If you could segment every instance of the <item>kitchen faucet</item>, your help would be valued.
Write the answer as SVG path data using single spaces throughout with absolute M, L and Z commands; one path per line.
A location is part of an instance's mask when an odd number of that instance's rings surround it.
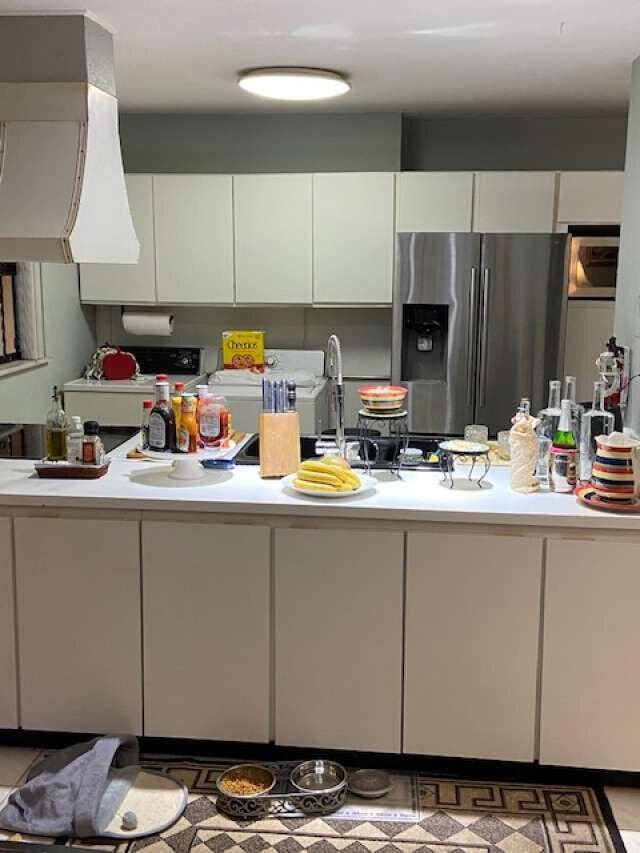
M 338 337 L 334 334 L 329 337 L 327 345 L 327 358 L 328 362 L 327 373 L 332 382 L 331 398 L 336 420 L 336 434 L 335 441 L 340 455 L 345 456 L 345 426 L 344 403 L 344 391 L 342 367 L 342 358 L 341 345 Z

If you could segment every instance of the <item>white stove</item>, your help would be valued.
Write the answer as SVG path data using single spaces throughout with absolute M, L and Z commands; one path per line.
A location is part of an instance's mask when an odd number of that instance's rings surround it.
M 122 347 L 136 356 L 142 372 L 137 378 L 127 380 L 75 379 L 63 385 L 65 411 L 69 416 L 78 415 L 84 420 L 96 420 L 103 426 L 138 426 L 141 421 L 143 400 L 154 399 L 156 373 L 167 373 L 172 387 L 178 382 L 184 382 L 186 392 L 194 392 L 197 384 L 206 384 L 208 380 L 203 363 L 203 351 L 197 348 L 175 347 L 171 348 L 157 347 Z
M 302 434 L 319 434 L 329 426 L 329 385 L 324 373 L 325 353 L 320 351 L 286 350 L 266 350 L 265 359 L 270 377 L 296 379 L 298 384 L 296 407 L 300 417 L 300 426 Z M 262 407 L 262 376 L 243 371 L 223 370 L 212 374 L 210 380 L 212 387 L 228 401 L 232 413 L 234 428 L 239 431 L 253 433 L 258 431 L 259 417 Z

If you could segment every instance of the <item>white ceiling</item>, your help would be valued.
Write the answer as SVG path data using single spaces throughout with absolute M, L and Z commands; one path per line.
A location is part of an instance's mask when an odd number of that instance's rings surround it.
M 352 79 L 352 93 L 316 107 L 324 111 L 395 111 L 452 113 L 505 112 L 599 112 L 626 108 L 630 65 L 640 51 L 640 0 L 91 0 L 90 11 L 116 31 L 116 75 L 121 109 L 135 111 L 208 111 L 309 110 L 309 105 L 285 106 L 258 99 L 238 89 L 235 76 L 240 69 L 265 65 L 307 65 L 332 68 L 346 73 Z M 0 11 L 57 10 L 68 9 L 61 0 L 0 0 Z

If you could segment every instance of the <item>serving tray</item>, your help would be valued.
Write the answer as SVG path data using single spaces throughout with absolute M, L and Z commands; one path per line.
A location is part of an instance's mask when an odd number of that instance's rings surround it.
M 34 468 L 40 478 L 63 479 L 79 479 L 84 480 L 97 479 L 107 474 L 111 460 L 107 459 L 103 465 L 75 464 L 63 461 L 54 462 L 45 460 L 35 463 Z

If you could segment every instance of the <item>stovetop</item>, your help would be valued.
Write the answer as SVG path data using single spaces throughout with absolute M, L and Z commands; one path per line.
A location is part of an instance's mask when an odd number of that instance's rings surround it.
M 43 459 L 46 455 L 46 427 L 42 424 L 0 424 L 0 458 L 31 459 L 36 460 Z M 139 431 L 135 427 L 101 427 L 100 435 L 107 453 L 113 450 L 132 437 Z

